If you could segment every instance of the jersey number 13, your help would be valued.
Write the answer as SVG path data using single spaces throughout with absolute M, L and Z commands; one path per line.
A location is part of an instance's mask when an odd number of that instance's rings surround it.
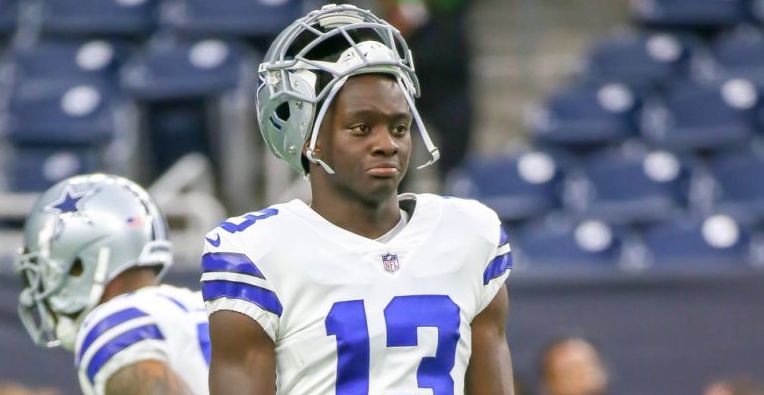
M 384 310 L 384 314 L 387 336 L 387 347 L 397 347 L 418 346 L 417 327 L 433 327 L 438 329 L 438 339 L 435 357 L 423 357 L 417 371 L 417 379 L 419 387 L 432 389 L 434 395 L 454 395 L 454 383 L 450 373 L 455 363 L 456 348 L 460 336 L 459 331 L 460 320 L 459 307 L 446 295 L 411 295 L 394 297 Z M 349 395 L 368 394 L 369 388 L 370 354 L 369 336 L 364 300 L 351 300 L 334 303 L 325 321 L 327 334 L 336 336 L 338 363 L 336 395 Z

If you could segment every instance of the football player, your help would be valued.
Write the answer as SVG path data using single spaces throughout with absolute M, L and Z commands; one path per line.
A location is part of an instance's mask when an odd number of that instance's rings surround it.
M 350 5 L 328 5 L 296 21 L 277 37 L 261 63 L 257 106 L 260 128 L 268 148 L 296 171 L 309 177 L 312 193 L 310 206 L 297 199 L 227 220 L 208 234 L 202 261 L 202 292 L 209 312 L 212 349 L 209 386 L 212 394 L 366 395 L 395 394 L 512 394 L 510 351 L 504 334 L 509 298 L 504 283 L 511 267 L 510 247 L 495 213 L 478 202 L 426 194 L 398 194 L 397 187 L 408 167 L 412 147 L 411 126 L 415 124 L 430 156 L 428 164 L 438 159 L 438 152 L 427 134 L 413 102 L 419 91 L 410 52 L 399 32 L 373 14 Z
M 208 394 L 207 378 L 210 348 L 207 319 L 201 296 L 188 290 L 157 283 L 172 263 L 171 245 L 167 239 L 164 220 L 155 203 L 145 190 L 127 179 L 110 175 L 95 174 L 73 177 L 59 183 L 41 195 L 28 217 L 24 229 L 24 247 L 15 265 L 25 284 L 19 299 L 19 316 L 35 343 L 47 347 L 61 346 L 73 352 L 82 390 L 85 395 L 148 394 Z

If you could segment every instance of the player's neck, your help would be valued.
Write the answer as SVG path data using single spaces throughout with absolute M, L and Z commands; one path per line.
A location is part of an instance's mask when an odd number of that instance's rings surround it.
M 378 204 L 371 204 L 357 200 L 349 199 L 326 199 L 318 198 L 314 195 L 311 208 L 324 218 L 335 225 L 358 235 L 372 239 L 376 239 L 391 230 L 400 220 L 400 209 L 398 204 L 397 195 L 393 195 Z
M 156 274 L 151 268 L 138 268 L 125 271 L 108 283 L 101 299 L 101 304 L 117 296 L 138 290 L 138 289 L 156 284 Z

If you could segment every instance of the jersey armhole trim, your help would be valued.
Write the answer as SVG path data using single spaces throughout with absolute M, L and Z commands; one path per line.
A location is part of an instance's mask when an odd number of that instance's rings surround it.
M 511 269 L 507 269 L 496 277 L 490 280 L 483 288 L 482 299 L 480 300 L 480 304 L 477 309 L 475 315 L 480 314 L 491 302 L 496 296 L 502 286 L 504 286 L 507 279 L 511 272 Z
M 211 316 L 214 312 L 221 311 L 233 311 L 247 316 L 256 322 L 268 335 L 275 344 L 276 340 L 277 324 L 278 316 L 246 301 L 242 300 L 226 298 L 220 298 L 206 302 L 208 315 Z

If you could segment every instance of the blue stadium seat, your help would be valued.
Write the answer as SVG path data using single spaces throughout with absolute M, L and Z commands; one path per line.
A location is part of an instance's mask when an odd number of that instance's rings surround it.
M 64 81 L 73 79 L 82 80 L 92 79 L 104 83 L 117 83 L 118 69 L 127 57 L 128 49 L 124 43 L 114 42 L 103 40 L 73 40 L 51 39 L 40 42 L 33 46 L 17 48 L 11 53 L 11 65 L 15 82 L 26 84 L 38 82 Z
M 595 220 L 586 220 L 577 222 L 566 219 L 559 219 L 552 221 L 547 220 L 522 227 L 516 233 L 509 235 L 514 259 L 519 265 L 538 268 L 545 266 L 552 266 L 556 269 L 567 267 L 574 268 L 597 267 L 614 267 L 620 264 L 623 258 L 625 232 L 623 228 L 610 226 L 603 222 Z
M 679 84 L 663 98 L 646 103 L 642 116 L 641 132 L 645 139 L 658 147 L 678 151 L 687 150 L 708 151 L 747 145 L 755 132 L 755 111 L 760 103 L 760 95 L 755 85 L 746 79 L 731 79 L 717 84 L 706 85 L 690 82 Z
M 56 35 L 103 35 L 140 36 L 148 34 L 155 27 L 156 0 L 42 0 L 42 30 L 46 33 Z
M 534 151 L 515 155 L 475 158 L 467 162 L 460 171 L 456 171 L 450 182 L 449 193 L 459 196 L 477 199 L 495 210 L 503 221 L 520 221 L 540 216 L 560 206 L 559 200 L 561 175 L 561 165 L 551 156 L 545 152 Z
M 727 35 L 723 36 L 715 42 L 711 48 L 713 57 L 716 75 L 723 78 L 739 77 L 749 79 L 761 85 L 764 85 L 764 33 L 757 29 L 749 28 L 744 28 Z
M 640 24 L 657 27 L 698 28 L 717 28 L 731 26 L 743 21 L 746 15 L 746 8 L 747 2 L 743 0 L 657 0 L 637 0 L 632 2 L 632 15 Z
M 199 35 L 230 35 L 250 37 L 263 36 L 275 36 L 285 27 L 302 15 L 302 0 L 218 0 L 214 1 L 204 0 L 166 0 L 162 3 L 160 20 L 163 25 L 177 32 Z
M 760 25 L 764 25 L 764 2 L 761 1 L 751 0 L 748 8 L 748 14 L 753 21 Z
M 535 137 L 540 143 L 564 146 L 573 148 L 616 143 L 636 135 L 636 113 L 641 103 L 637 94 L 624 84 L 610 83 L 593 85 L 578 84 L 567 88 L 550 97 L 532 120 Z
M 91 149 L 36 148 L 14 148 L 9 157 L 4 160 L 5 164 L 4 169 L 7 178 L 9 190 L 16 192 L 41 192 L 62 179 L 78 174 L 99 171 L 99 159 L 96 151 Z
M 623 83 L 641 92 L 660 89 L 677 77 L 687 75 L 690 70 L 690 62 L 697 44 L 693 38 L 666 33 L 623 33 L 615 35 L 596 44 L 589 54 L 586 60 L 586 71 L 588 79 L 607 83 L 612 82 L 618 82 Z
M 687 195 L 689 188 L 689 173 L 693 161 L 689 158 L 680 158 L 666 151 L 620 150 L 602 151 L 584 159 L 580 168 L 565 180 L 564 203 L 577 214 L 585 218 L 594 218 L 603 220 L 609 223 L 621 223 L 634 224 L 658 220 L 683 209 L 688 203 Z
M 115 131 L 114 107 L 117 97 L 108 85 L 99 85 L 88 82 L 72 81 L 61 83 L 21 85 L 14 89 L 9 100 L 6 136 L 13 145 L 36 146 L 66 146 L 106 144 L 111 141 Z
M 684 266 L 696 269 L 703 267 L 719 268 L 744 265 L 750 261 L 750 231 L 737 223 L 730 217 L 725 215 L 713 215 L 700 220 L 684 219 L 676 219 L 650 225 L 643 230 L 642 237 L 648 263 L 655 269 L 664 268 L 672 268 Z
M 0 36 L 4 36 L 7 37 L 13 34 L 17 28 L 19 12 L 19 0 L 0 0 Z
M 764 157 L 749 153 L 747 154 L 728 154 L 713 159 L 709 164 L 709 172 L 713 180 L 714 187 L 713 199 L 713 206 L 715 211 L 729 215 L 739 222 L 749 224 L 760 224 L 764 222 L 764 184 L 761 180 L 764 173 Z
M 217 94 L 235 87 L 241 80 L 243 75 L 254 75 L 254 68 L 257 63 L 250 51 L 241 42 L 212 39 L 186 40 L 165 37 L 160 37 L 151 42 L 143 54 L 127 64 L 123 72 L 122 79 L 123 86 L 133 95 L 141 99 L 152 100 L 195 97 Z

